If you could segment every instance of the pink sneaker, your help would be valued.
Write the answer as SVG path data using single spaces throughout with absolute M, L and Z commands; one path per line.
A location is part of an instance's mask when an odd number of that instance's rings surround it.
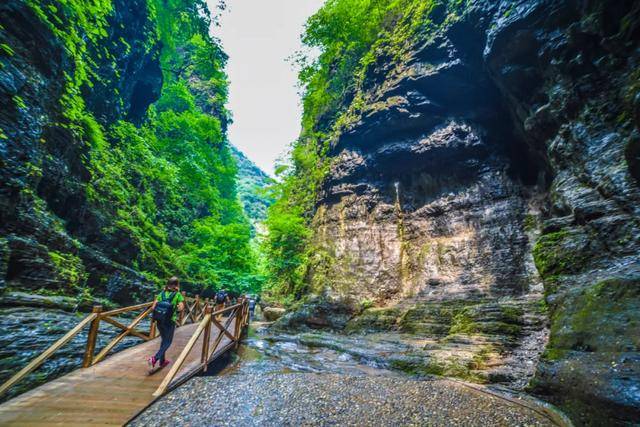
M 147 363 L 148 363 L 150 368 L 153 369 L 158 361 L 156 360 L 155 356 L 153 356 L 148 358 L 147 359 Z
M 164 368 L 170 364 L 171 362 L 170 360 L 166 360 L 160 364 L 160 368 Z

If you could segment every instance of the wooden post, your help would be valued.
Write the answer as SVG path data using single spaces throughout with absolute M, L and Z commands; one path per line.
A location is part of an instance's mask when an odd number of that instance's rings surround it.
M 249 300 L 245 300 L 245 308 L 244 325 L 245 327 L 249 325 L 250 319 L 249 304 Z
M 200 300 L 199 295 L 195 295 L 195 300 L 193 313 L 192 318 L 194 322 L 194 323 L 198 321 L 198 315 L 200 311 Z
M 183 322 L 185 310 L 183 309 L 183 310 L 179 312 L 179 314 L 178 325 L 182 326 L 183 324 Z M 185 309 L 187 308 L 186 293 L 187 292 L 183 291 L 181 293 L 184 299 L 184 307 Z
M 96 314 L 96 317 L 92 320 L 88 334 L 85 352 L 82 367 L 86 368 L 90 367 L 92 363 L 96 345 L 97 338 L 99 330 L 100 318 L 100 314 L 102 311 L 102 305 L 97 305 L 93 307 L 92 313 Z
M 201 357 L 201 361 L 203 365 L 203 372 L 207 371 L 210 338 L 211 332 L 211 320 L 206 325 L 204 331 L 203 344 Z M 204 318 L 212 313 L 212 309 L 208 304 L 204 310 Z
M 242 305 L 241 305 L 234 310 L 235 317 L 234 334 L 234 342 L 235 340 L 234 348 L 237 348 L 239 344 L 242 320 Z

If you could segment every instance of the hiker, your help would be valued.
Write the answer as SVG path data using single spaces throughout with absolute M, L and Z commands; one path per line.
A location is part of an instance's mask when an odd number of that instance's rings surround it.
M 248 303 L 250 318 L 250 320 L 253 320 L 254 316 L 255 309 L 256 305 L 256 299 L 252 296 L 249 295 L 248 298 Z
M 174 276 L 169 279 L 164 289 L 156 298 L 152 306 L 153 316 L 153 320 L 155 321 L 161 337 L 161 343 L 158 352 L 147 360 L 152 370 L 159 364 L 159 368 L 164 368 L 171 362 L 165 358 L 165 354 L 172 342 L 178 317 L 178 312 L 184 311 L 184 298 L 180 291 L 180 286 L 179 279 Z
M 215 305 L 215 311 L 218 311 L 224 309 L 225 305 L 225 303 L 229 303 L 229 298 L 228 294 L 225 289 L 221 289 L 216 293 L 215 298 L 216 307 Z M 215 315 L 218 320 L 221 318 L 221 314 Z

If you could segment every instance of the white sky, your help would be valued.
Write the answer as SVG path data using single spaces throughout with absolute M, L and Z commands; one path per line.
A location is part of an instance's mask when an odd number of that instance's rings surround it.
M 296 87 L 297 73 L 285 59 L 301 48 L 300 36 L 306 19 L 323 5 L 324 0 L 227 0 L 227 10 L 222 13 L 221 26 L 213 28 L 213 34 L 221 39 L 223 47 L 229 58 L 227 67 L 230 83 L 229 108 L 232 112 L 234 121 L 229 130 L 229 140 L 269 175 L 273 175 L 275 161 L 299 135 L 302 109 Z M 217 0 L 208 0 L 210 7 L 215 6 Z

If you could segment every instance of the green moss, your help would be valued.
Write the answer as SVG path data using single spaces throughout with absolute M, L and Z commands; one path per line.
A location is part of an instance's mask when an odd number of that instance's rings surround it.
M 13 56 L 15 53 L 13 49 L 7 44 L 5 43 L 0 43 L 0 51 L 4 53 L 5 55 L 9 56 Z
M 475 370 L 481 370 L 486 368 L 486 363 L 490 358 L 495 351 L 494 347 L 491 345 L 486 345 L 481 347 L 479 351 L 473 356 L 472 360 L 469 365 L 469 368 Z
M 427 361 L 426 363 L 420 360 L 416 360 L 408 358 L 406 359 L 395 359 L 390 362 L 391 368 L 401 371 L 410 375 L 417 376 L 433 375 L 442 376 L 445 372 L 445 367 L 441 364 L 434 362 Z
M 16 95 L 15 94 L 12 98 L 13 101 L 17 108 L 21 109 L 25 109 L 26 107 L 26 105 L 24 101 L 20 96 Z
M 449 331 L 449 335 L 457 334 L 461 333 L 470 334 L 475 333 L 479 331 L 479 327 L 474 320 L 472 308 L 464 308 L 457 313 L 454 317 Z
M 576 249 L 570 246 L 572 235 L 569 231 L 560 231 L 552 233 L 546 234 L 540 237 L 533 248 L 533 255 L 536 266 L 543 279 L 544 277 L 578 272 L 582 269 L 587 258 Z
M 550 361 L 555 361 L 560 360 L 565 358 L 568 352 L 567 350 L 555 348 L 548 348 L 542 353 L 541 357 L 543 360 Z
M 482 375 L 481 369 L 485 368 L 485 364 L 493 350 L 490 346 L 483 346 L 478 353 L 474 356 L 472 360 L 462 360 L 455 357 L 451 357 L 445 360 L 438 359 L 431 357 L 418 358 L 409 356 L 405 358 L 398 358 L 390 361 L 390 367 L 410 375 L 419 377 L 431 375 L 460 378 L 461 379 L 478 383 L 483 383 L 487 382 L 486 376 Z
M 87 277 L 83 264 L 79 257 L 72 254 L 51 251 L 48 253 L 50 261 L 51 261 L 55 268 L 55 273 L 58 279 L 64 282 L 66 286 L 72 290 L 79 289 L 83 287 Z
M 502 315 L 502 319 L 507 323 L 518 324 L 522 323 L 522 319 L 524 312 L 522 308 L 517 306 L 501 305 L 500 310 Z
M 535 231 L 539 226 L 538 220 L 538 216 L 530 214 L 526 214 L 524 218 L 523 223 L 524 230 L 529 232 L 531 231 Z
M 640 313 L 637 308 L 637 302 L 640 298 L 640 278 L 611 278 L 569 293 L 562 302 L 560 307 L 555 307 L 551 317 L 551 327 L 548 351 L 569 350 L 594 352 L 638 351 L 640 347 Z
M 388 331 L 397 329 L 399 319 L 403 316 L 403 311 L 397 308 L 370 308 L 365 310 L 359 315 L 349 321 L 344 330 L 349 333 L 365 331 Z
M 375 305 L 374 301 L 373 301 L 369 299 L 364 299 L 364 300 L 360 302 L 360 307 L 361 311 L 363 311 L 373 307 Z

